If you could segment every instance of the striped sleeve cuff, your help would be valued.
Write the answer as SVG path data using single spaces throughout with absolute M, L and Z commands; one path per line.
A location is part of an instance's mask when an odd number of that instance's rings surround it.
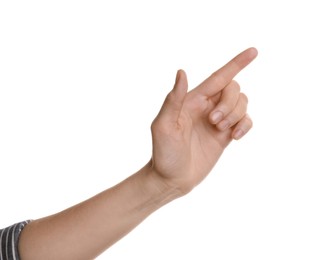
M 3 260 L 19 260 L 18 246 L 18 242 L 20 234 L 22 230 L 30 221 L 30 220 L 22 222 L 18 223 L 17 223 L 4 229 L 0 230 L 0 259 Z

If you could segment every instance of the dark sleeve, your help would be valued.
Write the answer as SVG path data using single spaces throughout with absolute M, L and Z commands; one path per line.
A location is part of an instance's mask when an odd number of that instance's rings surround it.
M 0 230 L 0 260 L 20 260 L 18 250 L 18 242 L 20 234 L 22 230 L 30 221 L 29 220 L 27 221 L 21 222 Z

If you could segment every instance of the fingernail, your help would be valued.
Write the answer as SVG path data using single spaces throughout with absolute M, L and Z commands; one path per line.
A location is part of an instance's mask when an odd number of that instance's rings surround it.
M 244 132 L 243 131 L 239 129 L 240 130 L 238 130 L 235 132 L 233 137 L 235 137 L 233 138 L 237 140 L 240 139 L 244 134 Z
M 222 120 L 223 116 L 223 113 L 220 111 L 218 111 L 214 112 L 211 116 L 211 119 L 215 125 L 217 123 L 221 120 Z

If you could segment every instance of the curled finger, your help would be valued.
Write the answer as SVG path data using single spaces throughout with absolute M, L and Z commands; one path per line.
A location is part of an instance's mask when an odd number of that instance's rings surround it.
M 247 113 L 235 126 L 232 132 L 232 138 L 236 140 L 238 140 L 240 139 L 252 128 L 253 124 L 252 120 L 251 119 Z
M 219 130 L 223 131 L 234 126 L 235 125 L 245 116 L 247 110 L 247 106 L 248 100 L 245 94 L 241 93 L 240 93 L 238 97 L 237 103 L 233 110 L 227 115 L 217 124 L 216 125 Z
M 240 93 L 240 88 L 239 84 L 235 81 L 233 80 L 222 90 L 220 98 L 216 106 L 212 111 L 209 116 L 209 119 L 212 124 L 217 124 L 221 121 L 230 113 L 234 110 L 238 102 L 239 97 Z

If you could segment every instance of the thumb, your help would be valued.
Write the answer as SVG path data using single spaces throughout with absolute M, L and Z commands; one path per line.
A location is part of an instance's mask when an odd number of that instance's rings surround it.
M 186 73 L 182 70 L 178 70 L 177 73 L 175 83 L 173 88 L 166 97 L 159 114 L 161 117 L 168 121 L 177 122 L 179 116 L 183 106 L 186 94 L 187 94 L 188 86 L 187 78 Z

